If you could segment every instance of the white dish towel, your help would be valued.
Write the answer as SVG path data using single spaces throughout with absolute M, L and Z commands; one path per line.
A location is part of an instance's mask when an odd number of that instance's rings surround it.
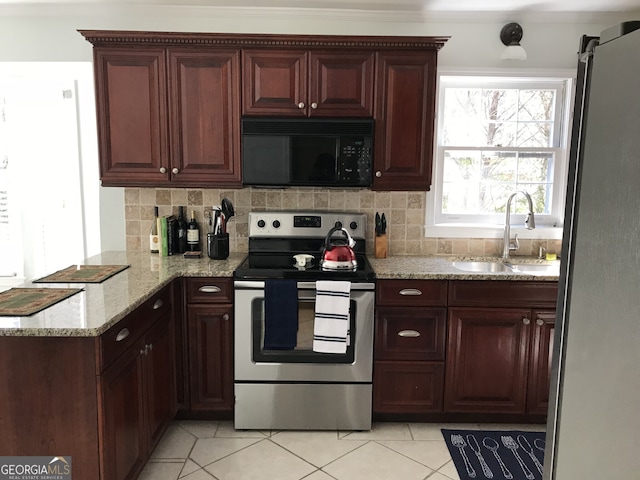
M 316 281 L 316 294 L 313 352 L 325 353 L 344 354 L 347 348 L 350 322 L 349 315 L 351 282 L 346 281 Z

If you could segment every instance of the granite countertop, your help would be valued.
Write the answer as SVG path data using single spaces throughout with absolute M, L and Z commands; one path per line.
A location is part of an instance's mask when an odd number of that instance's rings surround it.
M 546 261 L 531 257 L 512 257 L 512 263 L 539 265 L 553 265 L 554 271 L 550 273 L 546 272 L 527 273 L 507 271 L 503 272 L 471 272 L 459 270 L 453 266 L 453 262 L 459 261 L 476 262 L 500 262 L 500 258 L 494 257 L 448 256 L 391 256 L 385 259 L 368 258 L 376 274 L 376 279 L 410 279 L 475 280 L 522 281 L 558 281 L 560 261 Z
M 84 263 L 94 265 L 130 265 L 130 267 L 100 283 L 93 284 L 89 283 L 25 283 L 20 287 L 47 288 L 80 288 L 84 290 L 31 316 L 16 317 L 0 316 L 0 336 L 70 336 L 93 337 L 98 336 L 131 312 L 172 280 L 179 277 L 232 277 L 234 271 L 246 256 L 246 253 L 232 253 L 227 260 L 212 260 L 205 256 L 199 259 L 185 259 L 181 256 L 164 257 L 144 252 L 107 252 L 88 258 Z
M 76 283 L 23 284 L 22 287 L 52 288 L 82 288 L 82 291 L 31 316 L 15 317 L 0 316 L 0 336 L 96 337 L 100 335 L 140 305 L 173 279 L 180 277 L 232 277 L 234 271 L 246 256 L 246 253 L 232 253 L 227 260 L 212 260 L 206 257 L 199 259 L 185 259 L 181 256 L 162 257 L 145 252 L 107 252 L 88 258 L 84 263 L 91 265 L 130 265 L 130 267 L 98 284 Z M 385 259 L 369 258 L 378 279 L 438 279 L 449 280 L 558 281 L 558 275 L 549 273 L 527 274 L 508 272 L 484 273 L 461 271 L 452 265 L 453 260 L 484 261 L 497 259 L 462 257 L 391 256 Z M 544 262 L 534 259 L 518 258 L 520 262 L 551 264 L 559 265 L 559 262 Z

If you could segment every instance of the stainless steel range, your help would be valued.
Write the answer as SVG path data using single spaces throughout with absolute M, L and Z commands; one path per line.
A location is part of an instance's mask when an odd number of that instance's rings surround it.
M 234 328 L 235 390 L 235 429 L 249 429 L 369 430 L 371 426 L 374 301 L 374 273 L 365 255 L 366 215 L 340 212 L 290 212 L 253 212 L 249 214 L 249 255 L 235 272 L 235 324 Z M 320 263 L 326 234 L 336 225 L 344 227 L 355 241 L 357 268 L 334 271 L 322 270 Z M 324 315 L 319 312 L 328 305 L 321 295 L 347 296 L 348 312 L 344 316 L 347 335 L 337 341 L 338 347 L 334 349 L 334 337 L 324 337 L 318 333 Z M 328 338 L 331 354 L 319 345 Z M 347 289 L 347 293 L 334 291 L 334 287 Z

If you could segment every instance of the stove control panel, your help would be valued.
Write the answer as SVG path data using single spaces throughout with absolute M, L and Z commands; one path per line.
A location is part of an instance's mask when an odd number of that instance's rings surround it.
M 332 227 L 338 226 L 346 229 L 353 238 L 364 239 L 366 232 L 366 215 L 352 212 L 308 212 L 286 211 L 267 211 L 263 212 L 249 212 L 249 237 L 316 237 L 321 238 L 325 236 Z

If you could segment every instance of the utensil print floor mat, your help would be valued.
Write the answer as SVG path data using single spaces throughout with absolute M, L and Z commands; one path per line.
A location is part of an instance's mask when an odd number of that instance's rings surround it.
M 114 275 L 129 267 L 129 265 L 73 265 L 54 273 L 33 281 L 33 283 L 100 283 Z
M 541 480 L 543 472 L 543 462 L 546 432 L 538 432 L 514 430 L 507 431 L 485 430 L 463 430 L 441 429 L 442 433 L 461 480 L 477 479 Z
M 13 288 L 0 293 L 0 316 L 28 316 L 36 313 L 81 291 L 83 289 L 53 288 Z

